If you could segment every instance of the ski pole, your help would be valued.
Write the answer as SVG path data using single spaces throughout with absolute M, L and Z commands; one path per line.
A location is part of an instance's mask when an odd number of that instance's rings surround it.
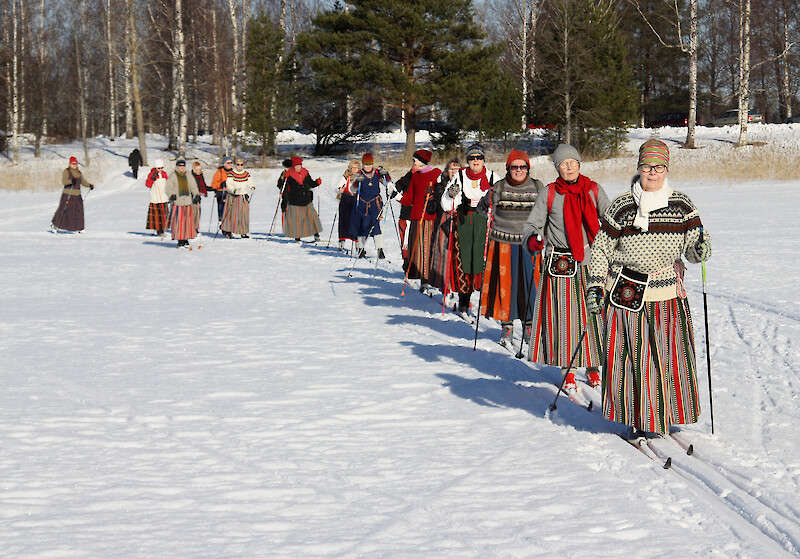
M 279 193 L 278 201 L 270 229 L 269 236 L 273 235 L 278 211 L 280 209 L 282 198 L 283 193 L 288 180 L 288 178 L 284 176 L 284 180 Z
M 455 226 L 455 199 L 453 199 L 453 208 L 450 213 L 450 228 L 448 242 L 448 249 L 449 265 L 446 265 L 444 272 L 444 287 L 443 298 L 442 315 L 445 316 L 445 308 L 446 304 L 448 283 L 447 282 L 448 276 L 447 271 L 453 268 L 454 264 L 453 265 L 454 256 L 452 251 L 453 235 L 453 229 Z
M 426 195 L 425 202 L 423 208 L 422 216 L 416 221 L 417 225 L 414 237 L 414 244 L 409 255 L 409 259 L 407 264 L 403 287 L 400 296 L 404 296 L 404 291 L 407 284 L 411 268 L 416 252 L 417 245 L 420 244 L 419 239 L 421 232 L 420 230 L 422 226 L 424 218 L 425 210 L 427 208 L 427 204 L 430 197 L 430 191 Z M 420 276 L 422 276 L 422 270 L 420 270 Z M 402 245 L 401 250 L 402 252 Z M 424 261 L 424 254 L 423 259 Z
M 562 391 L 564 391 L 563 387 L 567 376 L 576 358 L 578 353 L 581 348 L 589 326 L 589 322 L 588 319 L 583 330 L 578 344 L 574 352 L 564 375 L 562 378 L 557 394 L 553 402 L 548 408 L 552 411 L 557 409 L 556 403 Z M 592 405 L 590 402 L 588 409 L 591 409 Z
M 493 224 L 492 220 L 493 216 L 492 208 L 493 204 L 493 187 L 490 188 L 488 196 L 490 201 L 487 218 L 487 231 L 485 239 L 483 257 L 483 275 L 479 291 L 478 314 L 477 312 L 473 351 L 477 350 L 478 328 L 481 314 L 482 302 L 483 287 L 486 281 L 485 275 L 485 271 L 488 247 L 489 233 Z
M 525 317 L 521 320 L 522 324 L 522 334 L 520 342 L 519 350 L 515 356 L 517 359 L 521 359 L 523 355 L 522 349 L 524 341 L 525 327 L 525 320 L 527 319 L 529 307 L 530 306 L 534 275 L 535 259 L 536 257 L 535 252 L 531 257 L 532 260 L 531 265 L 531 274 L 528 283 L 525 300 Z M 524 270 L 524 264 L 523 266 L 523 272 Z
M 210 233 L 211 224 L 215 206 L 216 200 L 216 194 L 212 199 L 212 209 L 209 215 L 208 233 Z
M 329 248 L 332 237 L 333 232 L 336 222 L 336 220 L 338 216 L 338 212 L 337 211 L 334 215 L 334 219 L 332 223 L 331 229 L 328 241 L 327 240 L 326 248 Z
M 706 354 L 709 391 L 710 416 L 711 422 L 711 433 L 714 434 L 713 398 L 712 393 L 712 380 L 710 354 L 708 315 L 705 260 L 704 258 L 701 262 L 702 272 L 702 282 L 703 296 L 704 312 L 705 332 Z M 702 244 L 704 240 L 704 233 L 702 225 L 700 229 L 699 243 Z

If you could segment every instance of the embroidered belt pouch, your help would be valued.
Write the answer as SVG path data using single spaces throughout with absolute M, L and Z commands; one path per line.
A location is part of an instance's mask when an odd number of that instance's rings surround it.
M 610 292 L 610 299 L 611 303 L 618 307 L 629 310 L 638 312 L 643 308 L 650 275 L 642 273 L 623 267 L 615 280 Z
M 576 273 L 578 264 L 572 255 L 570 250 L 553 247 L 548 262 L 548 274 L 552 277 L 573 277 Z

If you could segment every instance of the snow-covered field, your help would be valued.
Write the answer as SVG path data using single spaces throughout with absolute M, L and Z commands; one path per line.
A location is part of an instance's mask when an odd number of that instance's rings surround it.
M 689 167 L 731 156 L 734 129 L 699 130 L 700 151 L 673 150 L 673 186 L 691 195 L 715 244 L 707 275 L 715 433 L 710 435 L 700 267 L 689 267 L 687 286 L 694 314 L 704 407 L 700 423 L 681 430 L 697 449 L 692 457 L 667 440 L 658 445 L 674 462 L 668 471 L 614 435 L 624 429 L 562 397 L 555 412 L 547 410 L 556 393 L 559 370 L 519 361 L 497 344 L 499 324 L 482 318 L 477 352 L 472 349 L 473 327 L 442 308 L 441 296 L 429 298 L 403 286 L 398 241 L 389 221 L 385 243 L 390 262 L 358 261 L 350 278 L 351 259 L 321 244 L 298 244 L 268 232 L 276 209 L 278 168 L 251 171 L 256 181 L 249 240 L 214 238 L 216 219 L 208 232 L 212 197 L 203 200 L 202 247 L 187 252 L 144 231 L 149 191 L 129 174 L 126 158 L 134 142 L 92 139 L 92 165 L 84 170 L 98 185 L 86 199 L 86 235 L 48 233 L 58 190 L 0 191 L 0 557 L 16 558 L 497 557 L 671 557 L 766 558 L 800 556 L 800 442 L 795 434 L 800 420 L 800 301 L 798 286 L 800 181 L 679 179 L 693 176 Z M 318 199 L 326 241 L 336 209 L 333 189 L 345 159 L 311 159 L 306 166 L 324 181 Z M 749 128 L 752 139 L 800 153 L 800 127 L 756 125 Z M 609 162 L 586 163 L 582 171 L 607 175 L 603 183 L 611 196 L 623 191 L 636 159 L 623 158 L 624 172 L 608 173 Z M 25 166 L 66 167 L 66 156 L 82 156 L 78 144 L 49 147 L 38 162 L 24 149 Z M 198 143 L 189 157 L 203 156 L 209 183 L 216 147 Z M 174 159 L 161 139 L 150 138 L 149 158 Z M 534 168 L 545 182 L 556 176 L 544 157 Z M 680 129 L 660 129 L 659 137 L 677 143 L 686 133 Z M 632 130 L 631 151 L 653 131 Z

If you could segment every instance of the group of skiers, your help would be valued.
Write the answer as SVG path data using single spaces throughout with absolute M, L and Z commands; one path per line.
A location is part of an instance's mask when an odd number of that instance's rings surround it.
M 381 167 L 376 172 L 372 153 L 351 162 L 339 183 L 339 249 L 352 239 L 360 256 L 364 256 L 367 236 L 375 236 L 379 259 L 383 256 L 380 223 L 384 211 L 379 189 L 382 185 L 389 200 L 400 194 L 400 217 L 396 224 L 403 249 L 405 279 L 419 279 L 422 293 L 437 287 L 444 295 L 458 293 L 457 311 L 469 322 L 472 293 L 479 291 L 477 313 L 501 323 L 501 344 L 512 350 L 514 321 L 522 327 L 519 357 L 526 342 L 529 360 L 561 368 L 564 390 L 577 392 L 576 372 L 584 369 L 586 385 L 602 390 L 604 417 L 629 426 L 629 437 L 639 443 L 653 433 L 667 433 L 671 425 L 697 422 L 699 411 L 696 366 L 691 314 L 683 285 L 684 261 L 702 263 L 711 256 L 710 236 L 704 231 L 697 208 L 685 194 L 673 190 L 668 182 L 669 146 L 657 139 L 642 143 L 630 190 L 610 201 L 602 187 L 581 173 L 581 155 L 572 145 L 560 144 L 551 156 L 559 177 L 547 187 L 530 175 L 530 161 L 525 151 L 511 150 L 503 177 L 485 167 L 485 149 L 478 143 L 467 148 L 465 167 L 454 158 L 441 171 L 430 166 L 431 152 L 424 150 L 415 151 L 411 170 L 394 184 Z
M 466 148 L 466 166 L 453 158 L 442 171 L 430 165 L 432 153 L 424 148 L 414 152 L 411 169 L 395 183 L 369 152 L 351 161 L 337 185 L 339 250 L 346 251 L 348 240 L 354 244 L 353 257 L 366 258 L 368 237 L 373 237 L 378 259 L 384 259 L 382 222 L 387 222 L 385 195 L 390 200 L 400 195 L 399 219 L 390 208 L 402 249 L 405 280 L 418 279 L 421 293 L 439 289 L 444 295 L 457 294 L 457 311 L 471 323 L 475 314 L 497 320 L 501 326 L 501 344 L 512 350 L 515 320 L 522 326 L 519 357 L 526 342 L 530 361 L 562 368 L 563 388 L 577 392 L 576 372 L 583 368 L 588 386 L 601 389 L 604 417 L 630 426 L 630 436 L 639 442 L 650 433 L 667 433 L 670 425 L 697 422 L 699 410 L 694 342 L 690 309 L 683 284 L 684 258 L 691 263 L 705 262 L 711 255 L 710 236 L 704 233 L 698 210 L 686 195 L 670 188 L 668 177 L 670 153 L 667 144 L 655 139 L 642 143 L 630 190 L 610 201 L 602 187 L 581 173 L 581 155 L 572 145 L 560 144 L 551 156 L 559 177 L 547 187 L 530 175 L 530 159 L 524 151 L 510 151 L 504 176 L 487 168 L 484 146 L 476 143 Z M 242 159 L 225 158 L 207 188 L 199 161 L 188 174 L 185 160 L 178 160 L 174 173 L 167 175 L 159 159 L 145 180 L 151 194 L 146 226 L 160 236 L 169 227 L 180 248 L 198 234 L 201 197 L 213 190 L 218 208 L 219 228 L 226 237 L 249 234 L 249 203 L 256 189 Z M 278 182 L 284 236 L 298 241 L 309 236 L 318 241 L 323 228 L 313 205 L 313 191 L 322 181 L 311 177 L 299 156 L 286 160 Z M 78 169 L 74 156 L 62 177 L 64 188 L 52 227 L 81 232 L 84 223 L 80 186 L 93 187 Z M 473 294 L 479 292 L 477 309 L 470 313 Z

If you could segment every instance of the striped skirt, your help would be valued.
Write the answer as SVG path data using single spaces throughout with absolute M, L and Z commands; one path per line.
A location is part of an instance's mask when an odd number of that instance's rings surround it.
M 429 280 L 434 228 L 435 223 L 434 220 L 423 220 L 409 221 L 408 232 L 408 256 L 404 263 L 404 268 L 407 272 L 407 279 L 420 279 L 426 282 Z
M 165 231 L 168 227 L 168 205 L 165 201 L 164 203 L 150 203 L 147 216 L 146 229 L 151 229 L 160 232 Z
M 200 224 L 201 216 L 201 204 L 192 204 L 195 222 L 198 228 L 199 228 Z
M 553 277 L 543 271 L 536 296 L 532 334 L 533 342 L 529 349 L 529 357 L 531 361 L 562 367 L 568 367 L 573 353 L 581 341 L 580 337 L 588 323 L 588 328 L 572 367 L 598 367 L 602 365 L 601 358 L 602 339 L 597 317 L 589 315 L 586 309 L 586 284 L 588 277 L 588 266 L 578 265 L 578 270 L 574 277 Z
M 221 225 L 221 230 L 235 234 L 244 235 L 249 234 L 249 202 L 245 199 L 244 195 L 233 195 L 229 193 L 226 198 L 224 209 L 224 213 Z
M 322 231 L 322 226 L 319 218 L 312 204 L 302 206 L 288 205 L 284 214 L 283 223 L 283 232 L 285 237 L 292 238 L 302 238 L 314 236 Z
M 452 234 L 452 240 L 450 234 L 442 229 L 442 225 L 448 218 L 448 214 L 442 214 L 440 218 L 436 221 L 436 225 L 434 228 L 431 259 L 429 274 L 429 283 L 444 293 L 450 293 L 457 291 L 455 281 L 454 269 L 451 248 L 455 245 L 457 233 L 454 227 Z
M 503 322 L 508 322 L 519 319 L 529 322 L 532 318 L 533 301 L 538 283 L 538 265 L 534 265 L 534 260 L 541 260 L 538 253 L 534 258 L 524 251 L 521 245 L 512 245 L 490 239 L 487 250 L 486 266 L 484 271 L 481 298 L 481 313 L 485 316 Z M 529 299 L 528 294 L 529 285 L 531 293 Z
M 696 422 L 700 412 L 697 387 L 695 354 L 692 321 L 687 299 L 677 298 L 666 301 L 648 302 L 640 312 L 627 311 L 612 305 L 608 305 L 605 323 L 606 330 L 605 365 L 603 384 L 603 414 L 610 420 L 635 427 L 648 432 L 667 433 L 670 425 Z
M 192 206 L 182 206 L 174 205 L 172 210 L 171 219 L 171 232 L 173 240 L 187 240 L 195 238 L 197 234 L 196 232 L 197 226 L 194 217 L 194 211 Z

